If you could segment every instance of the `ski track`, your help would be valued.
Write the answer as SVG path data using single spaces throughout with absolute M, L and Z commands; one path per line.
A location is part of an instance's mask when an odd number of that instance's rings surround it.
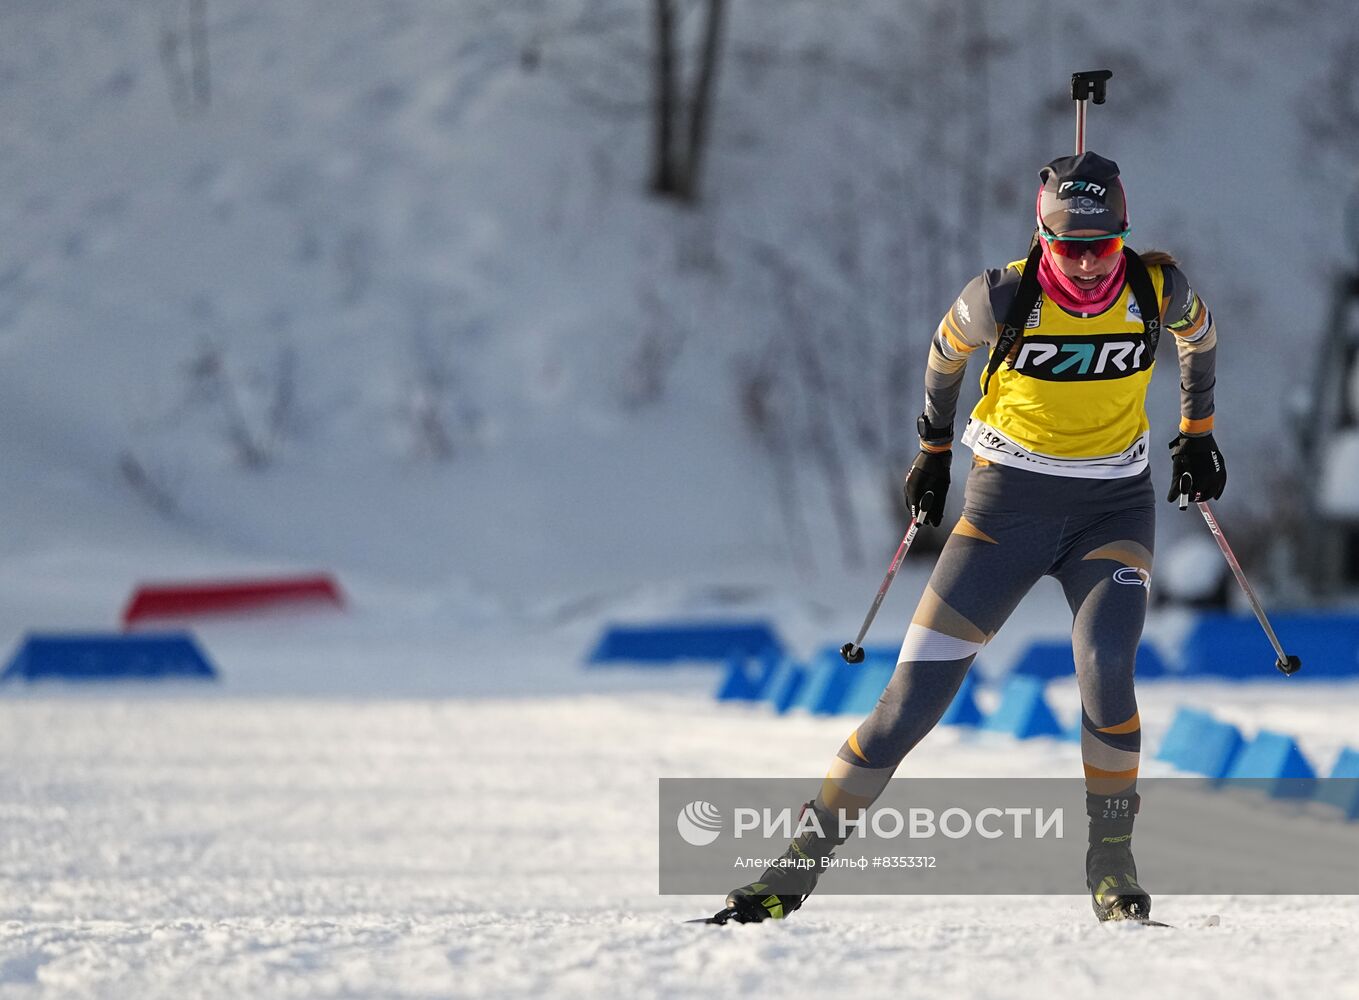
M 0 704 L 0 997 L 729 996 L 776 990 L 863 996 L 1043 997 L 1096 990 L 1151 990 L 1162 1000 L 1180 997 L 1359 997 L 1353 976 L 1359 903 L 1348 897 L 1157 897 L 1157 917 L 1185 925 L 1175 930 L 1098 926 L 1084 897 L 817 897 L 787 923 L 717 928 L 679 923 L 718 909 L 720 899 L 656 895 L 656 778 L 663 776 L 819 774 L 853 720 L 776 717 L 761 709 L 719 706 L 695 697 L 649 693 L 478 700 L 375 701 L 173 697 L 34 697 Z M 1076 746 L 1041 740 L 1023 744 L 939 730 L 906 763 L 916 774 L 1066 774 L 1079 765 Z M 1316 688 L 1317 718 L 1344 693 Z M 1192 926 L 1216 911 L 1221 927 Z

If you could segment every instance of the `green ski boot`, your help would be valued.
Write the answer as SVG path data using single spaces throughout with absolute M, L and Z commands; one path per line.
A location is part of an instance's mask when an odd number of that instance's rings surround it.
M 777 861 L 766 870 L 756 882 L 733 889 L 726 899 L 726 909 L 713 918 L 714 922 L 734 921 L 740 923 L 758 922 L 768 919 L 782 919 L 799 908 L 815 887 L 823 868 L 823 859 L 831 857 L 834 849 L 843 843 L 843 839 L 819 835 L 812 829 L 795 838 Z M 836 830 L 836 819 L 809 801 L 803 807 L 798 820 L 810 809 L 815 809 L 823 833 Z
M 1087 883 L 1092 895 L 1092 908 L 1099 921 L 1135 920 L 1141 922 L 1150 921 L 1151 897 L 1138 883 L 1135 863 L 1130 849 L 1124 845 L 1101 848 L 1092 847 L 1088 850 L 1086 863 Z
M 1098 796 L 1087 793 L 1087 812 L 1089 819 L 1089 845 L 1086 857 L 1086 882 L 1091 895 L 1093 911 L 1100 921 L 1133 920 L 1146 923 L 1150 921 L 1151 897 L 1138 883 L 1136 866 L 1131 849 L 1132 827 L 1141 799 L 1134 793 L 1125 793 L 1118 796 Z

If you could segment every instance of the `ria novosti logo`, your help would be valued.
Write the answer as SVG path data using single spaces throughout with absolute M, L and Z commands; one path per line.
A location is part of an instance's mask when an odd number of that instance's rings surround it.
M 786 839 L 812 833 L 819 837 L 837 835 L 840 839 L 876 837 L 882 839 L 932 839 L 938 836 L 953 840 L 975 836 L 988 840 L 1010 837 L 1014 839 L 1064 839 L 1064 811 L 1062 807 L 987 807 L 974 811 L 957 806 L 941 810 L 916 806 L 903 811 L 890 807 L 879 807 L 867 816 L 839 811 L 830 834 L 823 827 L 816 810 L 736 807 L 733 811 L 732 835 L 737 839 Z M 723 811 L 707 800 L 694 800 L 685 805 L 676 816 L 676 828 L 682 839 L 691 846 L 702 847 L 714 843 L 723 831 Z
M 721 814 L 718 808 L 710 802 L 698 800 L 689 803 L 679 812 L 676 822 L 677 830 L 684 841 L 692 846 L 699 847 L 713 843 L 721 833 L 722 825 Z

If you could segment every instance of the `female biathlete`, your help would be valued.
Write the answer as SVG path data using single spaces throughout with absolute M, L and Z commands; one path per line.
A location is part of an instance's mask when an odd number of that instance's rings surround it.
M 1138 883 L 1130 842 L 1137 807 L 1140 725 L 1134 693 L 1134 661 L 1147 606 L 1154 539 L 1154 507 L 1145 398 L 1163 323 L 1177 347 L 1181 390 L 1180 432 L 1173 442 L 1169 499 L 1216 500 L 1226 484 L 1225 464 L 1212 435 L 1216 335 L 1212 317 L 1168 254 L 1124 249 L 1129 222 L 1117 164 L 1092 152 L 1056 159 L 1040 171 L 1037 241 L 1028 258 L 971 280 L 933 334 L 925 382 L 925 408 L 918 421 L 920 449 L 903 487 L 913 517 L 939 526 L 949 485 L 956 403 L 968 358 L 986 346 L 983 394 L 962 435 L 974 456 L 962 514 L 945 545 L 906 633 L 896 669 L 872 714 L 848 736 L 812 803 L 826 837 L 804 832 L 757 882 L 736 889 L 727 897 L 728 917 L 743 922 L 783 917 L 802 906 L 826 857 L 839 845 L 837 813 L 857 815 L 878 797 L 906 754 L 934 727 L 953 698 L 975 656 L 1041 576 L 1058 579 L 1073 613 L 1073 651 L 1082 706 L 1081 742 L 1089 821 L 1086 881 L 1099 919 L 1148 919 L 1151 899 Z

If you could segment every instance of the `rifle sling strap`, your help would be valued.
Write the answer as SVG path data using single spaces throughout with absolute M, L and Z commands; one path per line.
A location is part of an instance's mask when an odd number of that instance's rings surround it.
M 1040 243 L 1033 246 L 1025 263 L 1020 281 L 1013 299 L 999 330 L 997 342 L 990 356 L 983 386 L 983 395 L 988 390 L 991 377 L 1012 353 L 1041 294 L 1038 278 L 1038 268 L 1043 249 Z M 1148 356 L 1154 358 L 1161 330 L 1160 307 L 1149 271 L 1139 255 L 1132 248 L 1124 247 L 1123 252 L 1126 264 L 1126 281 L 1130 287 L 1142 318 L 1149 349 Z

